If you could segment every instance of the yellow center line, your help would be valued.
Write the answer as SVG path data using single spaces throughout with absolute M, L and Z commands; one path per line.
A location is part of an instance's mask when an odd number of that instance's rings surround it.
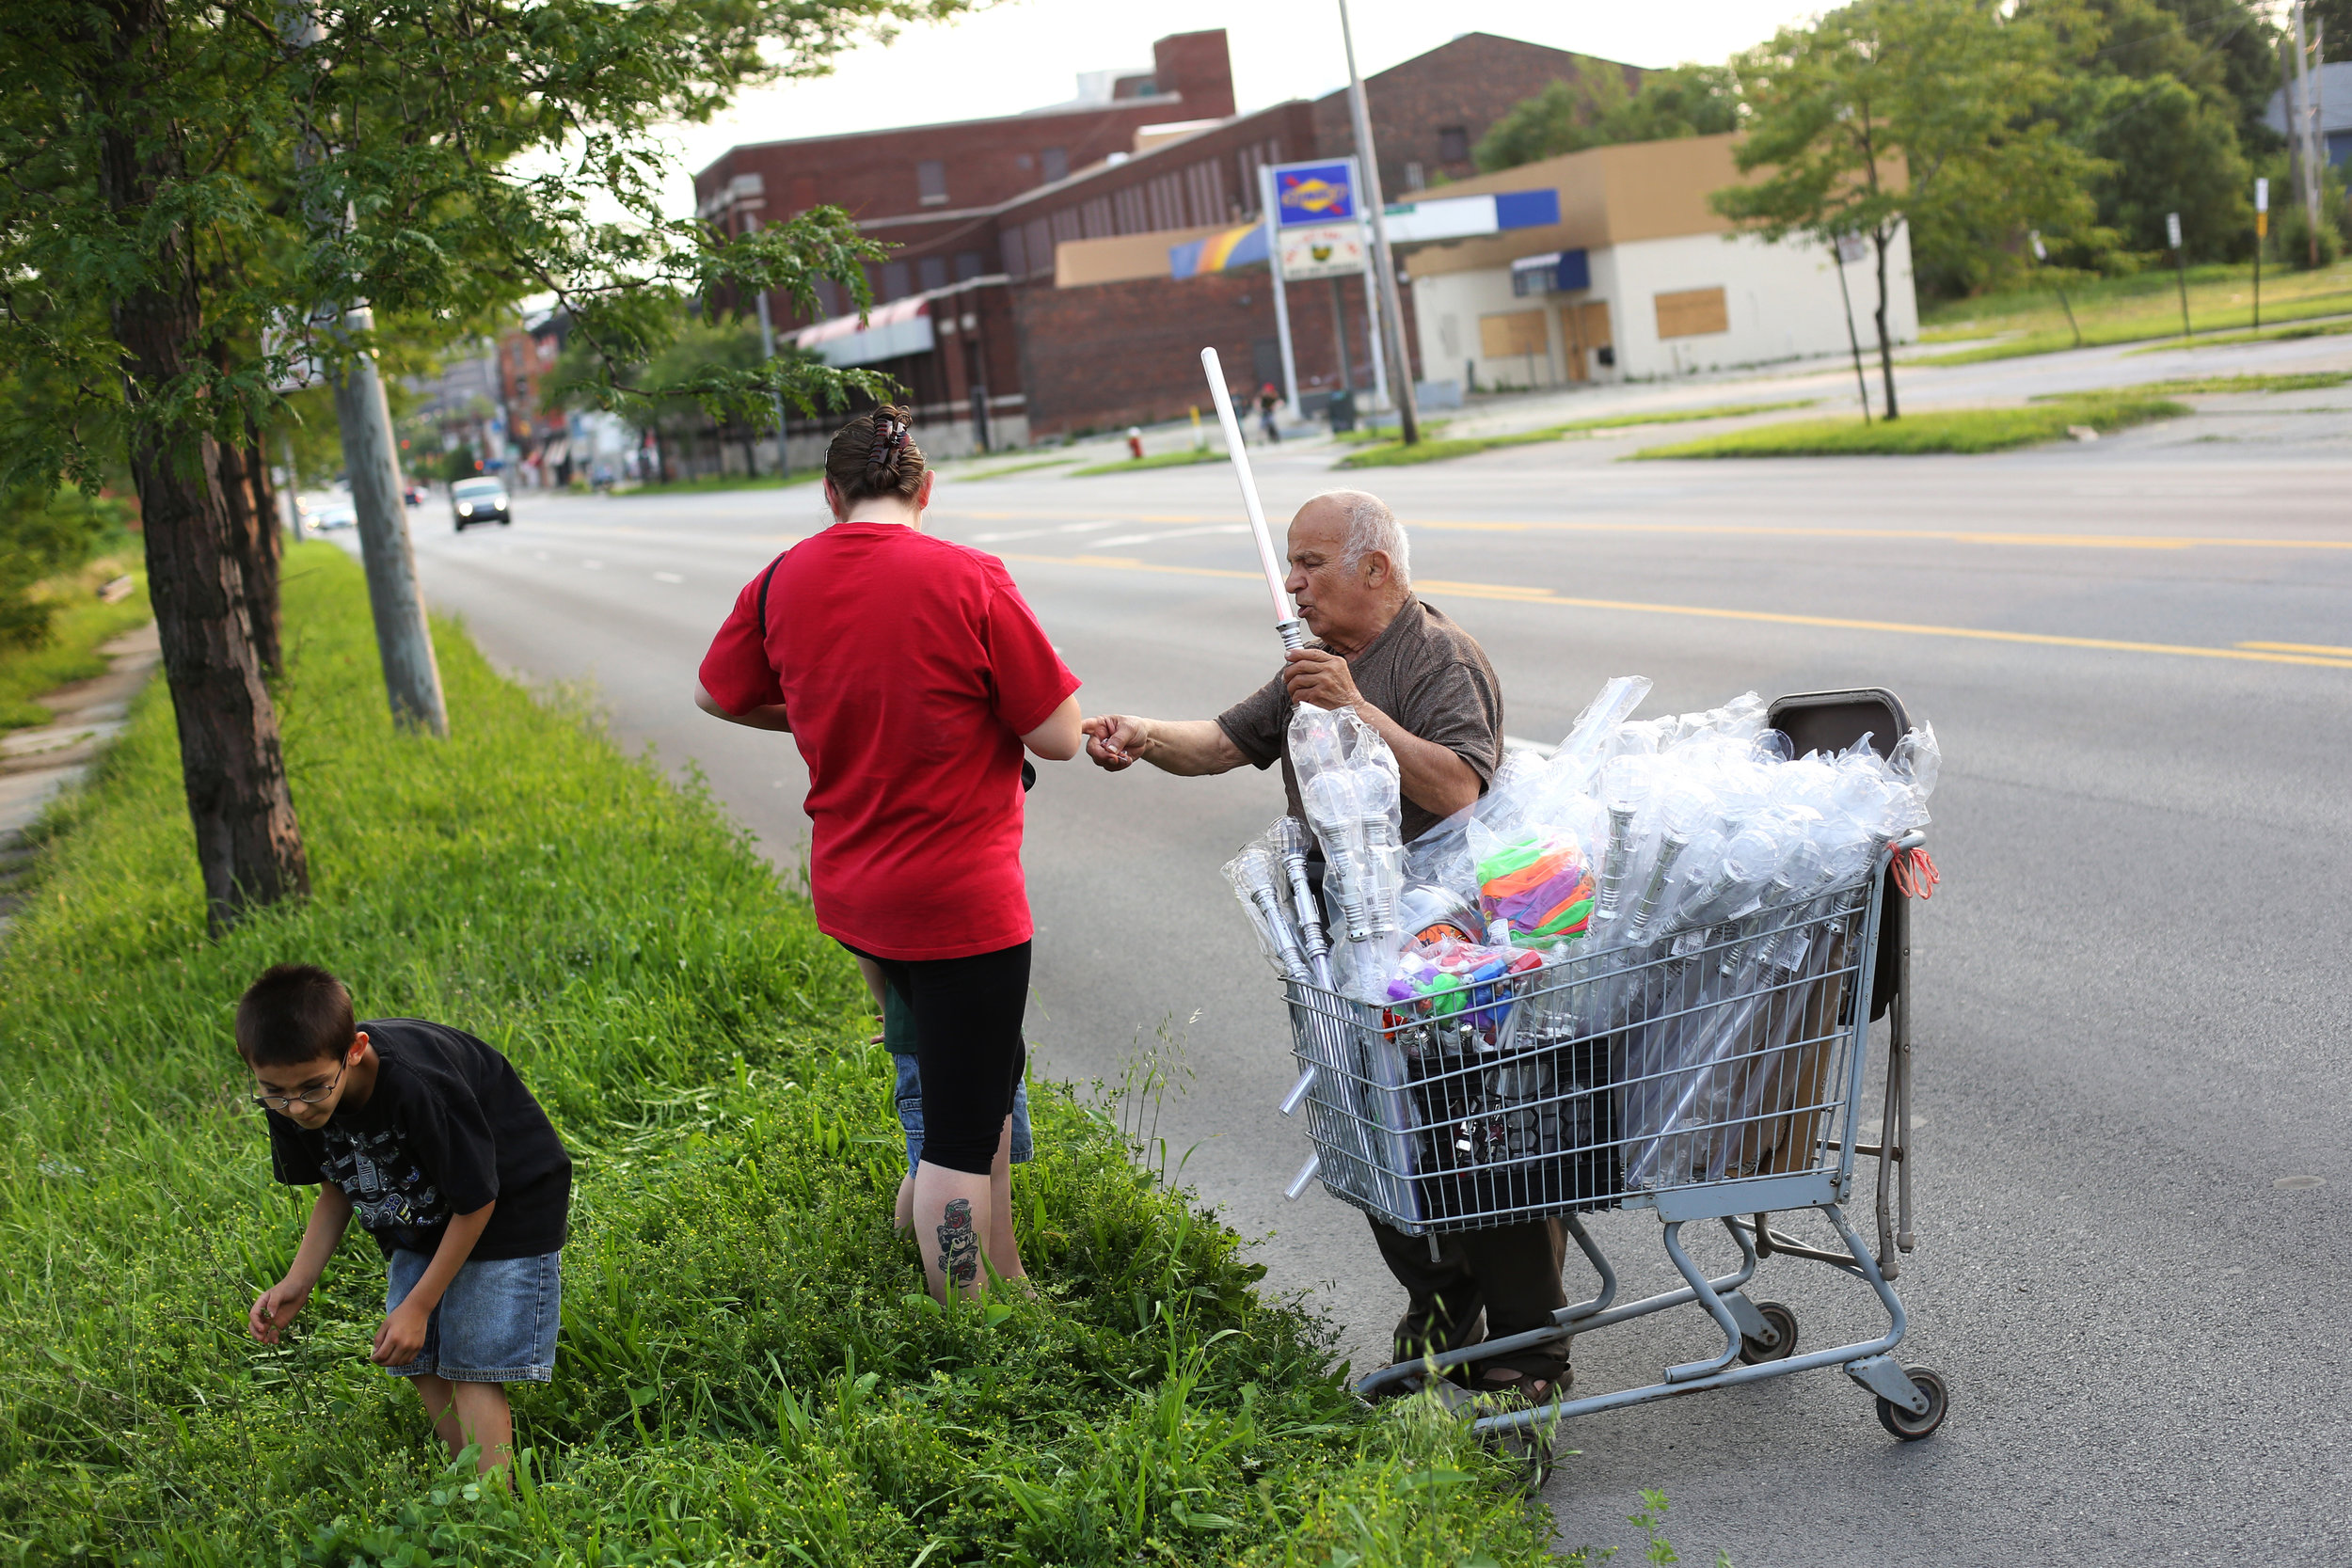
M 2352 647 L 2269 641 L 2242 641 L 2236 646 L 2247 649 L 2310 654 L 2352 658 Z
M 2332 650 L 2345 657 L 2325 657 L 2310 652 L 2282 651 L 2298 645 L 2269 645 L 2280 652 L 2251 645 L 2226 648 L 1895 622 L 1567 596 L 1535 587 L 1427 579 L 1415 584 L 1417 591 L 1449 595 L 1570 608 L 2026 644 L 2352 670 L 2352 650 Z M 1261 581 L 1260 574 L 1240 570 L 1152 563 L 1125 558 L 1007 554 L 1005 560 L 1046 564 L 1090 566 L 1163 575 L 1179 575 Z
M 2073 548 L 2184 549 L 2211 548 L 2352 550 L 2352 539 L 2294 539 L 1969 531 L 1940 531 L 1755 525 L 1554 521 L 1477 521 L 1412 519 L 1408 528 L 1454 531 L 1525 533 L 1534 531 L 1837 539 Z M 1127 515 L 1098 512 L 1073 514 L 1031 512 L 961 512 L 952 515 L 980 520 L 1034 520 L 1046 516 L 1081 515 L 1090 520 L 1128 523 L 1181 524 L 1232 521 L 1224 515 Z

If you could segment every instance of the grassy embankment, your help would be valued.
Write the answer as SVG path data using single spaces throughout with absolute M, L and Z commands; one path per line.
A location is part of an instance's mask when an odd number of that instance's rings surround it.
M 1947 353 L 1914 354 L 1902 362 L 1916 365 L 1957 365 L 2058 351 L 2075 346 L 2075 338 L 2055 291 L 2043 286 L 1941 304 L 1922 312 L 1922 345 L 1994 338 L 1998 341 Z M 2065 287 L 2084 347 L 2181 337 L 2179 285 L 2171 271 L 2151 271 L 2127 277 L 2081 281 Z M 2265 266 L 2261 291 L 2265 338 L 2271 325 L 2352 313 L 2352 261 L 2308 272 Z M 2199 333 L 2249 333 L 2252 327 L 2251 266 L 2218 264 L 2189 269 L 2189 324 Z
M 1072 477 L 1135 472 L 1150 469 L 1224 462 L 1228 459 L 1222 444 L 1215 444 L 1207 447 L 1184 449 L 1148 455 L 1140 459 L 1132 458 L 1078 467 L 1072 470 Z
M 815 467 L 796 470 L 781 478 L 773 474 L 722 474 L 675 482 L 651 482 L 615 488 L 609 493 L 620 497 L 661 497 L 787 488 L 816 483 L 822 476 L 821 470 Z M 572 488 L 574 493 L 587 493 L 591 487 L 576 483 Z
M 1811 406 L 1818 399 L 1799 400 L 1603 416 L 1564 422 L 1532 431 L 1488 436 L 1427 439 L 1409 447 L 1393 442 L 1370 447 L 1342 459 L 1334 467 L 1350 468 L 1411 465 L 1446 460 L 1497 449 L 1549 442 L 1572 436 L 1658 424 L 1682 423 Z
M 2135 391 L 2065 396 L 2019 407 L 1929 411 L 1867 424 L 1847 418 L 1776 422 L 1695 440 L 1643 449 L 1629 455 L 1636 459 L 1844 455 L 1903 455 L 1993 452 L 2065 438 L 2072 427 L 2085 426 L 2103 434 L 2192 412 L 2185 404 Z
M 317 892 L 307 904 L 265 912 L 218 942 L 206 940 L 166 693 L 151 688 L 120 744 L 45 829 L 40 879 L 0 958 L 0 1554 L 27 1561 L 336 1563 L 1540 1563 L 1549 1525 L 1498 1484 L 1498 1467 L 1425 1408 L 1361 1413 L 1322 1368 L 1327 1341 L 1309 1315 L 1259 1298 L 1234 1236 L 1132 1163 L 1118 1127 L 1052 1085 L 1038 1085 L 1039 1159 L 1013 1184 L 1040 1295 L 943 1312 L 919 1292 L 916 1255 L 887 1219 L 902 1163 L 885 1065 L 853 969 L 709 802 L 619 753 L 588 721 L 497 677 L 460 630 L 435 627 L 453 722 L 445 743 L 389 731 L 358 570 L 330 546 L 301 546 L 289 562 L 285 747 Z M 242 1331 L 251 1295 L 288 1263 L 309 1196 L 275 1186 L 229 1035 L 233 998 L 261 966 L 298 957 L 346 974 L 366 1014 L 421 1014 L 473 1028 L 512 1056 L 562 1129 L 579 1162 L 557 1381 L 516 1399 L 526 1474 L 515 1496 L 439 1467 L 413 1399 L 365 1362 L 383 1272 L 364 1238 L 348 1239 L 285 1348 L 257 1346 Z
M 42 585 L 42 592 L 59 601 L 47 640 L 40 647 L 0 649 L 0 732 L 47 723 L 54 715 L 33 699 L 58 687 L 105 673 L 109 662 L 98 650 L 103 644 L 144 624 L 151 616 L 135 545 L 100 556 L 73 573 L 63 574 Z M 111 605 L 99 601 L 96 591 L 102 584 L 127 573 L 138 584 L 128 597 Z

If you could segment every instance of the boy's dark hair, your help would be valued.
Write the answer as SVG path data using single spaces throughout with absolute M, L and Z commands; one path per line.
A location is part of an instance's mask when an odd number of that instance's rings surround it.
M 343 1053 L 357 1035 L 352 998 L 344 986 L 327 971 L 310 964 L 282 963 L 269 968 L 247 988 L 239 1004 L 234 1025 L 237 1049 L 249 1066 L 294 1066 Z

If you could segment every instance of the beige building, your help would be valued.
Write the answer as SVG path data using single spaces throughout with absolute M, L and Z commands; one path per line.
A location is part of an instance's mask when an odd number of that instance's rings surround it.
M 1837 261 L 1826 245 L 1740 236 L 1708 205 L 1708 193 L 1741 181 L 1732 158 L 1733 135 L 1596 148 L 1424 192 L 1432 199 L 1547 188 L 1558 191 L 1559 225 L 1415 245 L 1402 262 L 1410 277 L 1423 376 L 1436 382 L 1463 376 L 1478 387 L 1550 387 L 1581 382 L 1644 379 L 1848 353 L 1848 325 Z M 1889 251 L 1888 333 L 1899 343 L 1916 341 L 1917 315 L 1906 232 Z M 1876 256 L 1859 245 L 1843 269 L 1856 332 L 1866 351 L 1875 346 Z

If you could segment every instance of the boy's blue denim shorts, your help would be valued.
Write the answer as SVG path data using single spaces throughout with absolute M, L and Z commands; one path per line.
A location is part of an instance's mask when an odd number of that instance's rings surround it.
M 450 1381 L 503 1384 L 551 1381 L 560 1318 L 560 1251 L 536 1256 L 499 1259 L 470 1259 L 461 1267 L 429 1318 L 425 1338 L 416 1360 L 388 1370 L 391 1375 L 407 1378 L 433 1373 Z M 397 1248 L 388 1263 L 387 1313 L 397 1308 L 432 1262 L 428 1254 Z
M 895 1096 L 898 1114 L 906 1138 L 908 1169 L 911 1175 L 920 1159 L 925 1135 L 919 1060 L 914 1053 L 892 1052 L 896 1074 Z M 1016 1085 L 1011 1117 L 1009 1163 L 1027 1163 L 1033 1156 L 1033 1145 L 1025 1085 Z

